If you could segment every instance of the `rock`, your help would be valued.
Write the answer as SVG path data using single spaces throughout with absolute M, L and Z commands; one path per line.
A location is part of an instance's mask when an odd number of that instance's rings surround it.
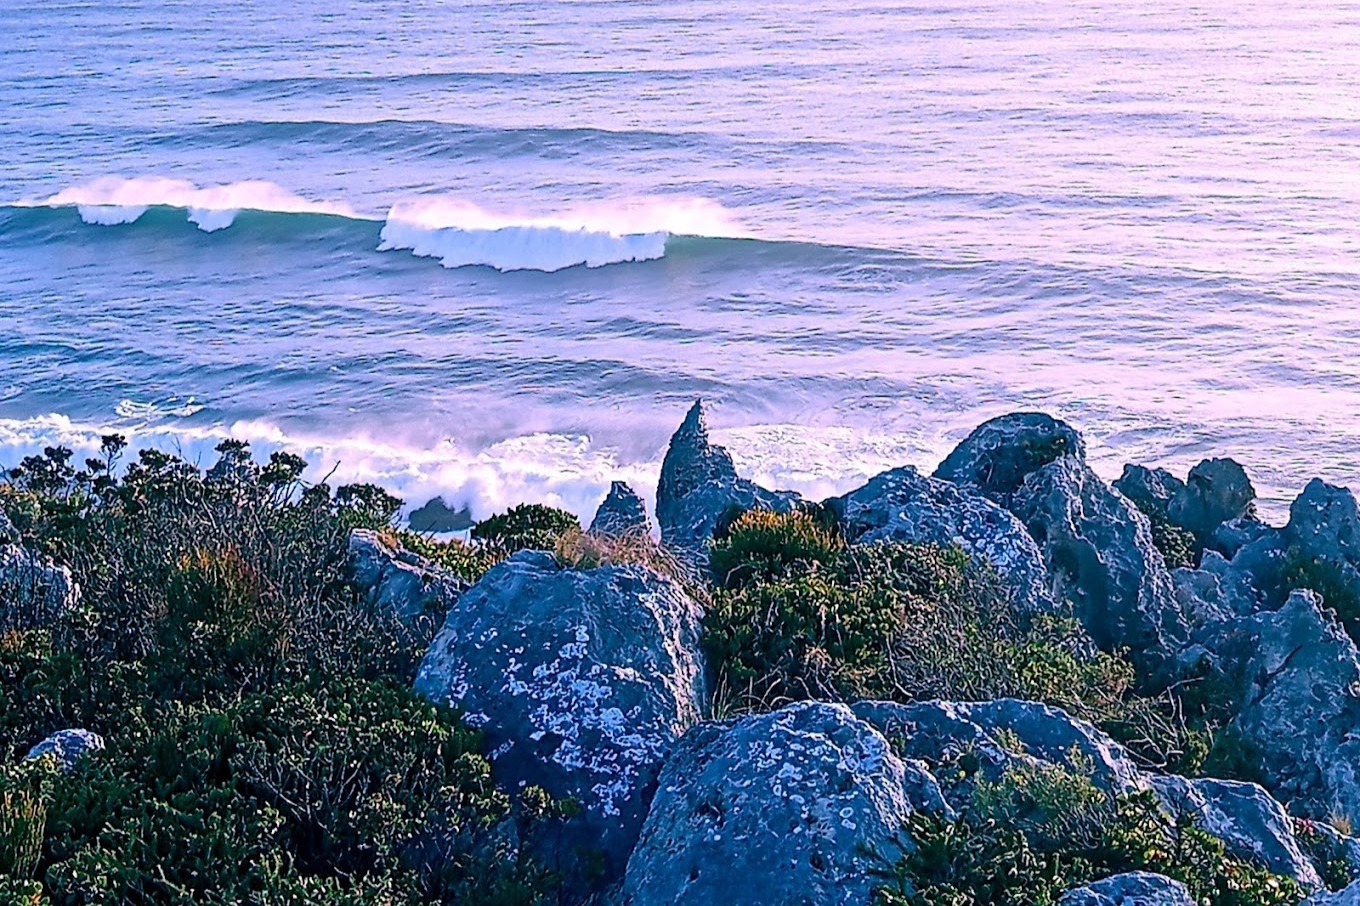
M 1058 906 L 1197 906 L 1184 884 L 1164 876 L 1145 872 L 1131 872 L 1110 877 L 1070 891 L 1059 900 Z
M 469 508 L 464 506 L 456 510 L 448 506 L 442 498 L 436 496 L 419 508 L 411 512 L 408 521 L 408 527 L 415 532 L 425 532 L 446 534 L 470 529 L 474 524 Z
M 35 760 L 46 757 L 51 757 L 62 772 L 72 771 L 81 758 L 88 754 L 106 748 L 102 736 L 83 729 L 65 729 L 52 734 L 31 748 L 24 760 Z
M 797 494 L 769 491 L 737 475 L 732 459 L 725 449 L 710 442 L 702 402 L 697 400 L 673 437 L 663 461 L 658 488 L 657 515 L 663 544 L 691 566 L 701 567 L 707 563 L 707 544 L 723 519 L 734 513 L 756 509 L 789 512 L 801 501 Z
M 830 499 L 825 504 L 838 518 L 848 541 L 862 543 L 887 541 L 959 546 L 976 560 L 993 567 L 1012 592 L 1018 608 L 1028 612 L 1051 610 L 1054 606 L 1047 587 L 1047 575 L 1040 550 L 1017 517 L 970 489 L 938 479 L 925 477 L 909 466 L 879 474 L 862 487 L 842 497 Z
M 1173 523 L 1193 533 L 1198 538 L 1207 540 L 1222 523 L 1254 515 L 1255 491 L 1243 467 L 1233 459 L 1206 459 L 1192 468 L 1184 485 L 1170 502 L 1167 514 Z
M 1076 456 L 1064 456 L 1030 473 L 1010 496 L 1011 506 L 1041 548 L 1058 597 L 1070 596 L 1076 615 L 1099 646 L 1108 651 L 1127 648 L 1135 664 L 1146 671 L 1160 671 L 1188 640 L 1188 630 L 1162 557 L 1153 544 L 1148 520 L 1128 499 L 1110 489 Z
M 1113 483 L 1113 487 L 1131 501 L 1145 514 L 1156 515 L 1169 520 L 1169 511 L 1172 500 L 1184 493 L 1185 483 L 1164 469 L 1159 468 L 1151 469 L 1137 465 L 1125 465 L 1122 476 Z
M 1309 897 L 1302 902 L 1301 906 L 1360 906 L 1360 880 L 1337 892 L 1319 892 Z
M 589 533 L 605 537 L 620 538 L 632 535 L 645 535 L 649 533 L 648 517 L 643 500 L 625 482 L 613 481 L 606 497 L 597 510 L 589 528 Z
M 67 567 L 57 565 L 47 557 L 33 553 L 14 543 L 0 545 L 0 630 L 42 628 L 49 627 L 58 622 L 80 603 L 80 590 Z
M 1265 788 L 1305 817 L 1325 818 L 1336 812 L 1360 824 L 1360 658 L 1356 646 L 1312 592 L 1296 590 L 1278 612 L 1263 612 L 1225 625 L 1210 645 L 1227 664 L 1226 675 L 1240 678 L 1240 687 L 1234 691 L 1241 708 L 1229 726 L 1259 768 Z
M 1254 516 L 1245 516 L 1224 522 L 1215 529 L 1206 542 L 1208 547 L 1219 552 L 1226 558 L 1232 560 L 1244 547 L 1277 534 L 1278 530 L 1262 522 Z
M 468 587 L 467 583 L 377 532 L 365 529 L 356 529 L 351 534 L 348 545 L 347 575 L 350 581 L 361 590 L 370 603 L 410 625 L 425 616 L 441 621 L 460 593 Z
M 933 777 L 919 764 L 899 759 L 883 736 L 841 704 L 801 703 L 735 722 L 700 725 L 684 736 L 663 771 L 650 814 L 627 868 L 620 902 L 629 906 L 659 906 L 663 904 L 862 904 L 870 902 L 879 880 L 871 872 L 890 866 L 913 847 L 904 829 L 905 820 L 917 810 L 952 816 Z
M 524 551 L 497 565 L 458 599 L 420 666 L 414 689 L 428 699 L 465 710 L 469 723 L 483 729 L 495 778 L 510 790 L 535 785 L 557 798 L 572 798 L 582 810 L 563 832 L 573 841 L 585 841 L 601 854 L 607 878 L 619 875 L 642 825 L 658 774 L 680 735 L 706 714 L 708 691 L 699 643 L 701 610 L 677 584 L 639 566 L 608 566 L 586 571 L 562 568 L 550 554 Z M 565 858 L 568 866 L 588 862 L 577 852 Z
M 986 496 L 1006 507 L 1011 496 L 1022 484 L 1029 474 L 1061 457 L 1070 456 L 1085 460 L 1085 445 L 1079 434 L 1067 424 L 1042 413 L 1013 413 L 992 419 L 977 428 L 948 455 L 934 473 L 937 478 L 978 488 Z
M 1072 768 L 1078 762 L 1096 787 L 1114 795 L 1149 789 L 1149 784 L 1123 747 L 1085 721 L 1079 720 L 1052 706 L 1010 699 L 971 703 L 933 701 L 904 704 L 876 701 L 858 702 L 852 711 L 898 745 L 897 749 L 905 758 L 918 759 L 932 769 L 970 750 L 979 755 L 979 768 L 989 780 L 998 781 L 1007 767 L 1023 762 L 1032 766 L 1044 762 Z M 945 791 L 954 807 L 963 808 L 970 786 Z M 1011 751 L 1005 740 L 1019 740 L 1024 752 Z
M 1304 853 L 1295 834 L 1294 823 L 1283 807 L 1262 788 L 1252 783 L 1204 778 L 1192 780 L 1176 776 L 1162 776 L 1151 779 L 1158 797 L 1173 815 L 1193 815 L 1203 830 L 1222 841 L 1230 855 L 1252 862 L 1274 873 L 1292 878 L 1306 889 L 1314 890 L 1322 887 L 1322 880 L 1313 864 Z
M 1302 569 L 1312 578 L 1325 578 L 1328 586 L 1338 589 L 1352 589 L 1360 587 L 1360 509 L 1350 490 L 1313 479 L 1291 505 L 1289 522 L 1281 533 L 1286 563 Z

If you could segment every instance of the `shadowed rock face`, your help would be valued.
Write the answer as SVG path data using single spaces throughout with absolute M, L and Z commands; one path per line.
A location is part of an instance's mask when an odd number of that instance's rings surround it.
M 1151 469 L 1138 465 L 1126 465 L 1120 478 L 1113 482 L 1113 487 L 1146 513 L 1152 513 L 1169 520 L 1169 512 L 1172 500 L 1185 491 L 1185 483 L 1165 469 L 1157 468 Z
M 1187 888 L 1179 882 L 1160 875 L 1143 872 L 1132 872 L 1113 876 L 1068 892 L 1059 900 L 1059 906 L 1197 906 Z
M 957 544 L 978 562 L 993 567 L 1013 594 L 1017 608 L 1030 612 L 1051 610 L 1054 605 L 1047 588 L 1048 580 L 1042 554 L 1017 517 L 970 489 L 920 475 L 914 468 L 905 467 L 888 471 L 870 480 L 865 486 L 846 495 L 826 501 L 826 506 L 837 515 L 847 539 L 853 543 L 902 542 L 948 546 Z
M 877 881 L 870 870 L 898 860 L 912 846 L 904 831 L 904 820 L 916 810 L 949 814 L 935 780 L 920 764 L 899 760 L 883 736 L 841 704 L 799 703 L 770 714 L 696 727 L 682 739 L 663 772 L 644 831 L 629 862 L 620 900 L 629 906 L 659 906 L 663 904 L 861 904 L 870 902 Z
M 624 482 L 614 481 L 605 499 L 598 508 L 590 525 L 589 532 L 603 537 L 618 538 L 634 535 L 645 534 L 649 531 L 648 520 L 645 505 L 641 497 Z
M 725 449 L 710 443 L 702 401 L 697 401 L 671 440 L 662 465 L 658 488 L 657 515 L 663 544 L 690 565 L 700 567 L 707 563 L 707 545 L 722 520 L 731 513 L 756 509 L 786 512 L 793 510 L 800 500 L 796 493 L 769 491 L 738 475 L 730 455 Z
M 1333 893 L 1321 892 L 1304 900 L 1301 906 L 1360 906 L 1360 880 L 1340 891 Z
M 1232 459 L 1209 459 L 1198 464 L 1190 472 L 1184 487 L 1169 503 L 1167 514 L 1171 521 L 1202 539 L 1208 539 L 1223 523 L 1254 515 L 1255 491 L 1243 467 Z
M 30 749 L 24 759 L 31 760 L 50 757 L 54 759 L 59 769 L 64 772 L 72 770 L 84 755 L 105 749 L 105 742 L 101 736 L 84 729 L 66 729 L 54 733 Z
M 561 568 L 549 554 L 525 551 L 494 567 L 456 602 L 420 667 L 414 689 L 430 700 L 466 710 L 468 722 L 484 731 L 495 778 L 511 790 L 535 784 L 556 797 L 575 799 L 582 811 L 566 828 L 567 839 L 602 852 L 607 876 L 620 874 L 644 818 L 658 774 L 680 735 L 707 712 L 708 692 L 699 644 L 700 608 L 674 583 L 638 566 L 609 566 L 587 571 Z M 563 852 L 569 864 L 584 864 L 579 853 Z
M 408 520 L 408 527 L 415 532 L 427 532 L 444 533 L 462 531 L 471 528 L 474 524 L 470 511 L 466 506 L 456 509 L 449 507 L 442 498 L 436 497 L 411 513 Z
M 996 502 L 1009 508 L 1010 496 L 1016 492 L 1029 474 L 1061 457 L 1073 457 L 1085 461 L 1085 445 L 1079 434 L 1067 424 L 1042 413 L 1013 413 L 989 420 L 969 434 L 936 469 L 935 477 L 963 485 L 971 485 Z
M 441 619 L 468 584 L 371 530 L 357 529 L 350 534 L 347 569 L 349 580 L 359 588 L 371 603 L 409 624 L 423 617 Z

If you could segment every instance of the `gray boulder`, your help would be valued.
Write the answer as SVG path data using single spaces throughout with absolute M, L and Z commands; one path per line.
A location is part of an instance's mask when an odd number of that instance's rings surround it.
M 1322 886 L 1322 880 L 1313 864 L 1305 854 L 1296 836 L 1294 823 L 1282 805 L 1257 784 L 1205 778 L 1192 780 L 1176 776 L 1158 776 L 1151 779 L 1162 804 L 1173 814 L 1193 816 L 1202 829 L 1223 842 L 1229 854 L 1261 866 L 1274 873 L 1292 878 L 1306 889 L 1315 890 Z
M 628 906 L 695 904 L 862 904 L 870 902 L 879 881 L 872 872 L 890 867 L 913 847 L 903 825 L 916 810 L 951 815 L 933 777 L 919 764 L 897 758 L 884 736 L 840 705 L 801 702 L 770 714 L 696 727 L 683 738 L 662 773 L 650 814 L 627 868 L 620 901 Z
M 1208 539 L 1223 523 L 1254 515 L 1255 491 L 1243 467 L 1233 459 L 1206 459 L 1191 469 L 1184 485 L 1169 503 L 1168 516 L 1173 523 L 1192 532 L 1197 538 Z
M 701 567 L 707 563 L 707 545 L 721 521 L 732 513 L 750 510 L 792 511 L 801 500 L 795 493 L 770 491 L 738 476 L 730 455 L 725 449 L 710 443 L 702 401 L 697 401 L 673 436 L 662 464 L 657 499 L 657 520 L 660 525 L 662 544 L 692 566 Z
M 586 571 L 561 568 L 551 555 L 524 550 L 490 570 L 481 581 L 459 597 L 419 668 L 415 690 L 430 700 L 465 710 L 468 722 L 484 731 L 495 778 L 510 790 L 538 785 L 556 798 L 572 798 L 582 811 L 568 826 L 569 839 L 584 842 L 602 856 L 607 877 L 620 873 L 641 827 L 658 774 L 679 737 L 706 713 L 708 693 L 699 642 L 701 611 L 677 584 L 639 566 L 608 566 Z M 587 861 L 577 852 L 566 857 L 567 866 Z
M 61 771 L 66 772 L 73 770 L 82 757 L 105 748 L 105 743 L 101 736 L 83 729 L 65 729 L 52 734 L 31 748 L 24 760 L 35 760 L 50 757 Z
M 17 543 L 0 544 L 0 630 L 42 628 L 49 627 L 58 622 L 80 603 L 80 590 L 67 567 L 57 565 L 49 558 L 29 551 Z
M 1010 496 L 1010 506 L 1036 540 L 1043 554 L 1058 597 L 1071 597 L 1076 614 L 1097 644 L 1105 650 L 1128 649 L 1133 660 L 1142 668 L 1160 671 L 1188 640 L 1188 630 L 1162 557 L 1154 546 L 1148 520 L 1128 499 L 1110 489 L 1085 463 L 1075 456 L 1063 456 L 1030 473 Z
M 1171 575 L 1181 612 L 1192 627 L 1212 626 L 1222 621 L 1251 614 L 1263 606 L 1263 597 L 1253 583 L 1251 574 L 1234 562 L 1230 562 L 1215 550 L 1206 550 L 1197 569 L 1184 568 L 1173 570 Z
M 1042 413 L 1013 413 L 989 420 L 970 433 L 945 459 L 936 470 L 935 477 L 958 484 L 974 486 L 989 498 L 1009 508 L 1010 496 L 1016 492 L 1030 473 L 1060 458 L 1068 456 L 1085 459 L 1085 445 L 1079 434 L 1067 424 Z
M 1126 497 L 1145 513 L 1154 514 L 1169 520 L 1169 511 L 1173 500 L 1185 492 L 1185 483 L 1165 469 L 1159 468 L 1150 469 L 1139 465 L 1125 465 L 1120 478 L 1113 482 L 1113 487 Z
M 1197 906 L 1188 889 L 1181 883 L 1161 875 L 1143 872 L 1132 872 L 1113 876 L 1068 892 L 1059 901 L 1059 906 Z
M 447 505 L 442 497 L 435 497 L 410 513 L 407 524 L 412 532 L 449 533 L 463 531 L 472 528 L 475 523 L 467 506 L 455 509 Z
M 1337 892 L 1319 892 L 1309 897 L 1302 902 L 1301 906 L 1360 906 L 1360 880 Z
M 1289 521 L 1279 537 L 1285 549 L 1284 561 L 1317 576 L 1326 575 L 1333 587 L 1360 588 L 1360 508 L 1350 490 L 1313 479 L 1291 505 Z
M 1010 590 L 1019 609 L 1030 612 L 1051 610 L 1054 605 L 1047 588 L 1047 576 L 1042 555 L 1022 523 L 1012 514 L 973 490 L 938 479 L 922 476 L 913 467 L 903 467 L 877 475 L 864 486 L 841 497 L 828 500 L 825 505 L 837 516 L 848 541 L 864 543 L 887 541 L 959 546 L 977 561 L 993 567 Z
M 423 618 L 442 619 L 462 591 L 468 587 L 468 583 L 450 574 L 429 561 L 407 550 L 393 540 L 371 530 L 357 529 L 351 533 L 348 544 L 347 574 L 350 581 L 361 590 L 369 602 L 410 625 Z
M 597 510 L 589 528 L 589 532 L 602 537 L 619 538 L 635 535 L 646 535 L 649 531 L 647 512 L 642 498 L 625 482 L 613 481 L 606 497 Z

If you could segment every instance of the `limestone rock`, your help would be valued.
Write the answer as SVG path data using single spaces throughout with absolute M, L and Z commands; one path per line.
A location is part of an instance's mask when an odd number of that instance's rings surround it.
M 347 571 L 349 580 L 363 592 L 371 603 L 409 624 L 427 616 L 440 621 L 461 592 L 467 587 L 467 583 L 378 533 L 367 529 L 355 529 L 349 538 Z
M 1233 459 L 1206 459 L 1192 468 L 1183 487 L 1169 503 L 1168 516 L 1173 523 L 1192 532 L 1197 537 L 1203 539 L 1210 537 L 1219 526 L 1226 522 L 1254 515 L 1255 491 L 1243 467 Z
M 490 570 L 481 581 L 460 596 L 420 666 L 414 689 L 431 700 L 464 709 L 469 722 L 484 731 L 495 778 L 510 789 L 538 785 L 557 798 L 572 798 L 582 810 L 566 829 L 573 841 L 584 841 L 602 854 L 607 876 L 619 874 L 642 824 L 658 774 L 680 735 L 706 714 L 708 693 L 699 642 L 701 611 L 677 584 L 639 566 L 607 566 L 585 571 L 563 568 L 547 553 L 523 551 Z M 575 852 L 569 862 L 585 861 Z
M 634 535 L 646 535 L 649 531 L 647 512 L 642 498 L 626 483 L 614 480 L 606 497 L 597 510 L 590 525 L 589 532 L 603 537 L 618 538 Z
M 881 473 L 859 489 L 825 503 L 838 518 L 848 541 L 863 543 L 886 541 L 959 546 L 977 561 L 993 567 L 1012 593 L 1020 610 L 1034 612 L 1053 609 L 1042 554 L 1019 519 L 972 489 L 921 475 L 910 466 Z
M 730 455 L 725 449 L 710 443 L 703 406 L 700 400 L 694 404 L 672 439 L 662 464 L 657 500 L 657 519 L 660 526 L 662 543 L 690 565 L 701 566 L 707 562 L 707 545 L 721 521 L 731 513 L 755 509 L 790 512 L 801 499 L 791 492 L 770 491 L 738 476 Z
M 61 771 L 66 772 L 74 769 L 79 760 L 87 754 L 105 749 L 105 742 L 101 736 L 84 729 L 65 729 L 52 734 L 31 748 L 24 760 L 35 760 L 46 757 L 52 757 Z
M 0 630 L 42 628 L 54 625 L 79 604 L 80 591 L 69 568 L 55 564 L 50 558 L 28 551 L 17 543 L 0 544 Z
M 1185 492 L 1185 483 L 1165 469 L 1157 468 L 1151 469 L 1138 465 L 1125 465 L 1120 478 L 1113 482 L 1113 487 L 1131 501 L 1144 513 L 1155 514 L 1169 520 L 1169 511 L 1173 500 Z
M 703 904 L 865 904 L 879 882 L 871 872 L 891 865 L 913 846 L 904 829 L 905 819 L 917 810 L 950 815 L 935 780 L 920 764 L 898 759 L 883 736 L 841 704 L 799 703 L 769 714 L 694 728 L 684 737 L 666 765 L 642 835 L 629 862 L 620 901 L 628 906 Z
M 989 420 L 969 434 L 936 469 L 935 477 L 956 483 L 975 486 L 985 495 L 1004 506 L 1032 472 L 1062 457 L 1069 456 L 1085 460 L 1085 445 L 1079 434 L 1067 424 L 1042 413 L 1013 413 Z
M 1068 892 L 1059 901 L 1059 906 L 1197 906 L 1186 887 L 1181 883 L 1161 875 L 1144 872 L 1131 872 L 1113 876 Z

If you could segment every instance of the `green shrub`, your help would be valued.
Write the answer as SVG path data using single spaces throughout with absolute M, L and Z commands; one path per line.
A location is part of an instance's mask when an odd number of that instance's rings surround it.
M 1149 514 L 1152 539 L 1155 547 L 1161 552 L 1168 569 L 1197 567 L 1203 552 L 1203 547 L 1192 532 L 1175 525 L 1161 515 Z
M 1349 575 L 1334 563 L 1307 555 L 1296 549 L 1286 551 L 1281 577 L 1282 588 L 1287 592 L 1298 589 L 1307 589 L 1316 592 L 1322 599 L 1324 604 L 1335 612 L 1350 636 L 1360 641 L 1360 591 L 1353 575 Z
M 31 881 L 40 859 L 46 823 L 46 809 L 44 791 L 48 770 L 44 764 L 25 763 L 17 765 L 0 765 L 0 877 L 7 877 L 16 881 Z
M 393 532 L 393 540 L 408 550 L 430 561 L 457 577 L 474 584 L 493 566 L 508 556 L 502 548 L 492 545 L 466 543 L 457 539 L 437 540 L 409 531 Z
M 780 579 L 795 571 L 806 571 L 835 566 L 840 560 L 846 546 L 840 537 L 808 514 L 797 512 L 782 514 L 759 510 L 741 513 L 715 540 L 710 555 L 709 566 L 714 582 L 722 588 L 737 589 L 749 584 Z
M 573 514 L 561 509 L 539 504 L 522 504 L 511 508 L 507 512 L 493 516 L 476 524 L 471 531 L 471 537 L 498 547 L 508 553 L 526 549 L 552 551 L 559 536 L 571 531 L 581 531 L 580 523 Z

